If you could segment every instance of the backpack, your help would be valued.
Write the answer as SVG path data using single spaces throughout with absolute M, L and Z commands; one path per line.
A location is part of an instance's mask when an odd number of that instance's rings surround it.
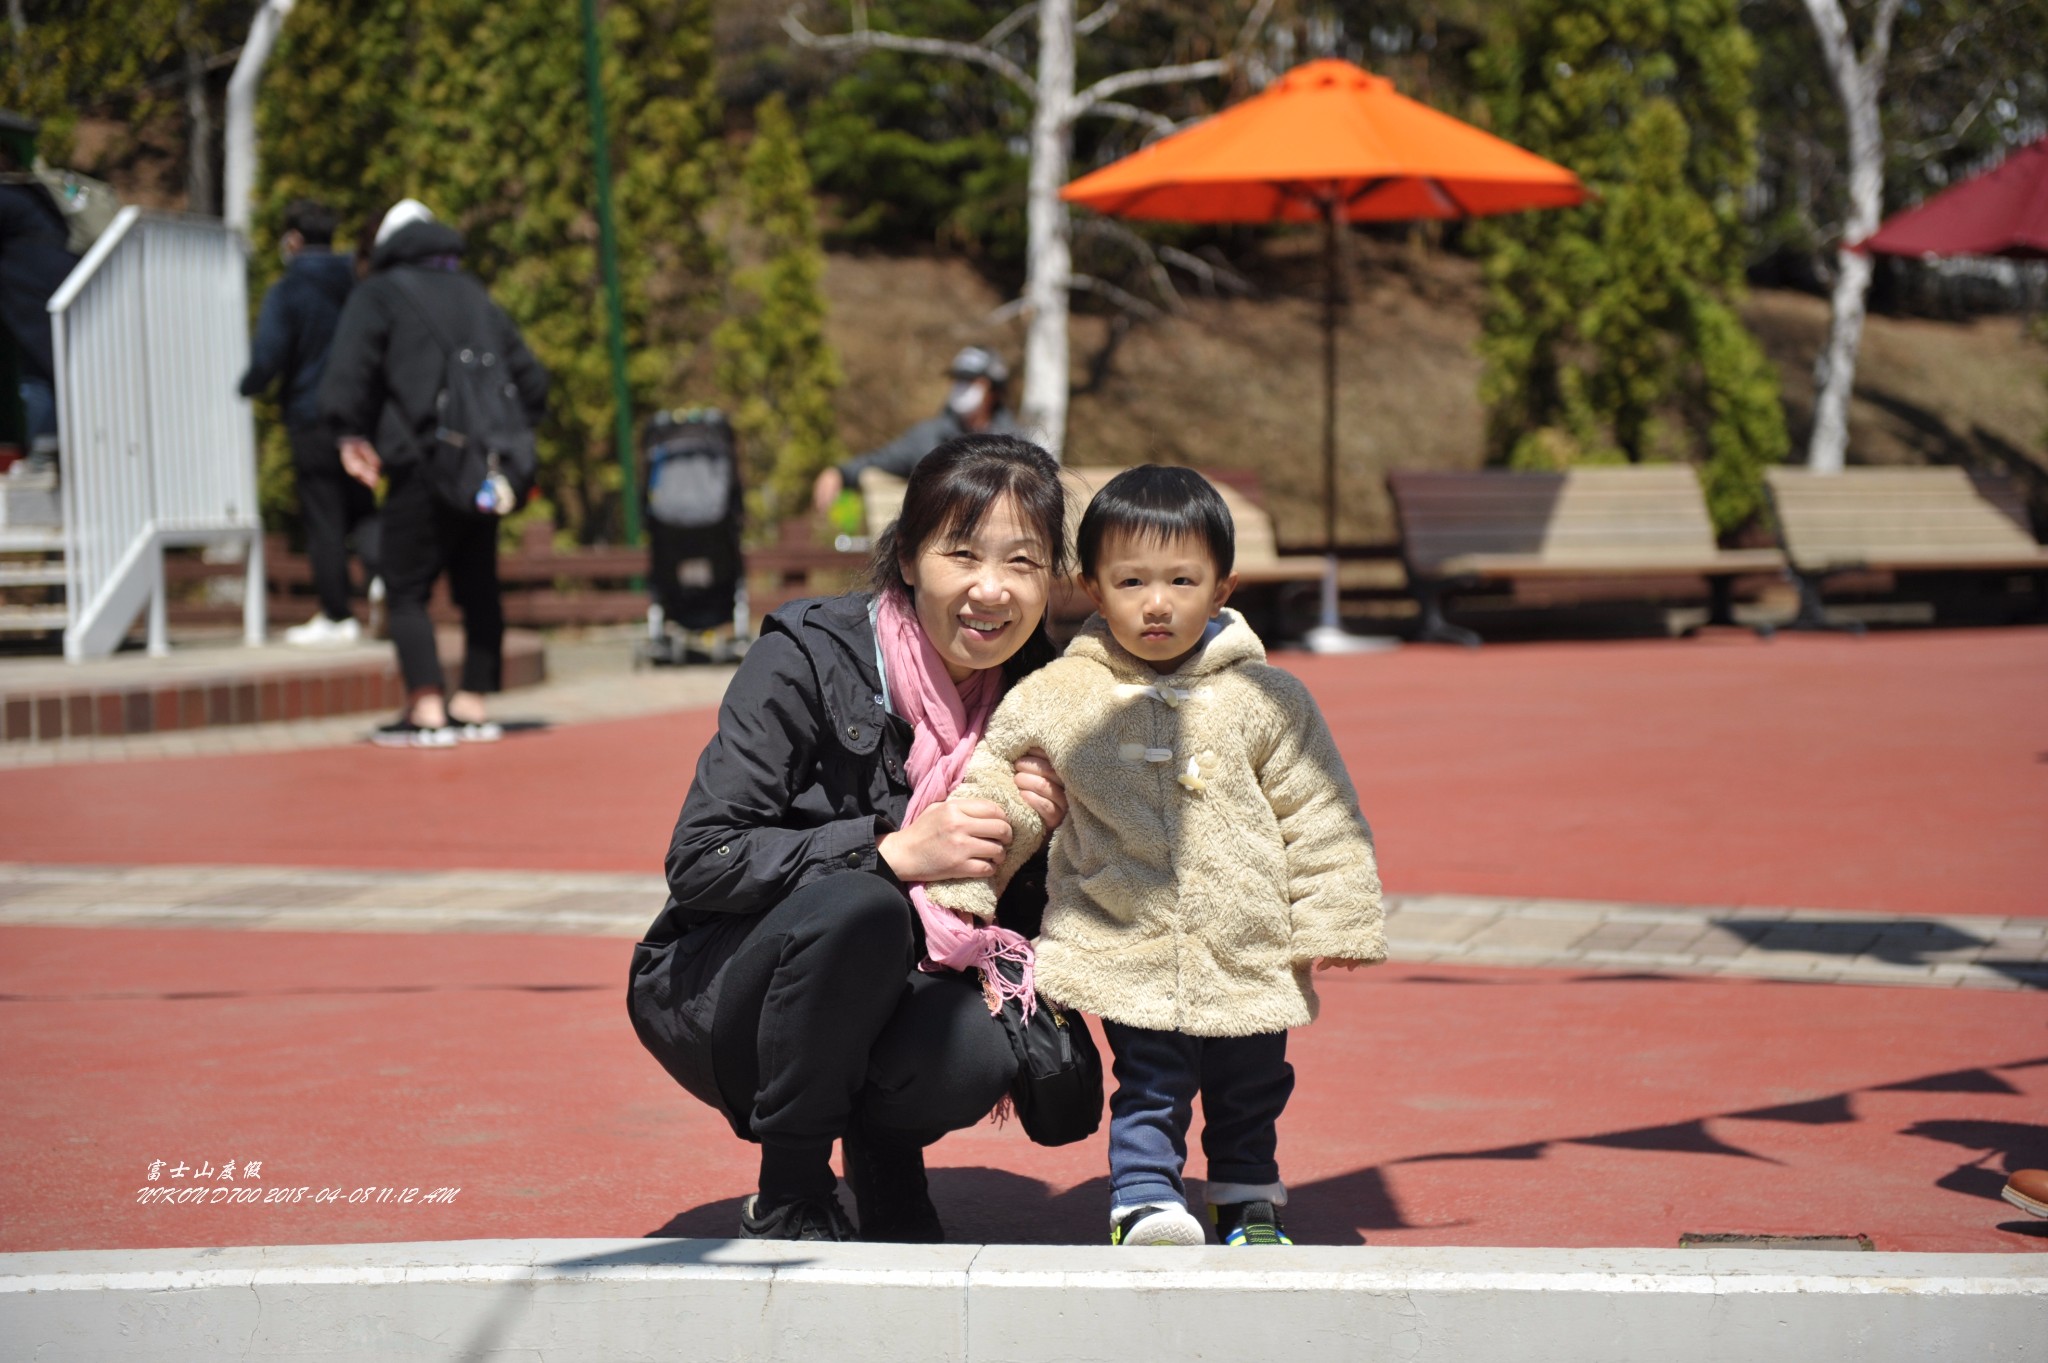
M 0 175 L 0 182 L 36 185 L 45 191 L 58 209 L 67 228 L 66 249 L 76 255 L 84 255 L 112 223 L 122 206 L 113 189 L 105 182 L 67 170 L 49 168 L 39 161 L 31 172 Z
M 734 514 L 737 488 L 737 458 L 735 434 L 727 417 L 716 408 L 693 408 L 676 412 L 660 411 L 648 423 L 644 435 L 647 445 L 647 509 L 652 518 L 667 526 L 694 530 L 723 523 Z
M 445 353 L 442 383 L 436 399 L 436 431 L 423 463 L 441 498 L 460 512 L 497 518 L 523 507 L 534 486 L 538 463 L 535 439 L 507 362 L 491 349 L 455 343 L 439 326 L 413 280 L 401 271 L 392 274 Z M 478 286 L 473 290 L 483 307 L 472 307 L 464 332 L 488 336 L 495 329 L 489 299 Z

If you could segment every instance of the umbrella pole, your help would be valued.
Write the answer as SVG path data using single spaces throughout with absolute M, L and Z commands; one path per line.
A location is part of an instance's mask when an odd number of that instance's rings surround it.
M 1336 545 L 1336 507 L 1337 331 L 1342 300 L 1339 209 L 1334 196 L 1324 206 L 1325 250 L 1325 295 L 1322 321 L 1325 400 L 1323 427 L 1323 482 L 1325 563 L 1320 626 L 1327 631 L 1341 631 L 1338 597 Z
M 1311 651 L 1322 653 L 1360 652 L 1394 647 L 1398 641 L 1348 634 L 1341 624 L 1338 588 L 1336 454 L 1337 432 L 1337 333 L 1344 302 L 1344 261 L 1342 253 L 1342 207 L 1335 188 L 1323 205 L 1325 240 L 1325 293 L 1322 323 L 1325 400 L 1323 428 L 1323 491 L 1325 562 L 1318 624 L 1305 639 Z

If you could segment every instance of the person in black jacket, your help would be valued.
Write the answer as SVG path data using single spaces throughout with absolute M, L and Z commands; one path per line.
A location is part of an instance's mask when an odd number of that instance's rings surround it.
M 921 971 L 923 928 L 906 895 L 909 882 L 992 875 L 1011 833 L 993 801 L 940 801 L 903 826 L 913 782 L 905 769 L 915 735 L 883 679 L 874 618 L 884 591 L 907 606 L 954 681 L 994 668 L 1005 685 L 1053 656 L 1042 626 L 1048 592 L 1065 559 L 1059 468 L 1043 450 L 1013 436 L 956 438 L 935 451 L 912 475 L 900 520 L 877 544 L 873 591 L 793 603 L 771 614 L 728 689 L 715 736 L 701 755 L 665 861 L 670 898 L 633 954 L 627 1006 L 638 1037 L 683 1089 L 726 1115 L 738 1136 L 762 1145 L 758 1192 L 742 1204 L 743 1237 L 851 1240 L 829 1158 L 840 1140 L 864 1240 L 936 1241 L 944 1237 L 925 1182 L 922 1147 L 987 1115 L 1014 1080 L 1016 1061 L 972 974 Z M 1045 906 L 1043 857 L 1013 878 L 1000 903 L 999 923 L 1030 937 Z M 1041 753 L 1020 762 L 1019 790 L 1053 824 L 1064 815 L 1065 795 Z
M 332 209 L 312 200 L 299 198 L 286 207 L 281 245 L 287 269 L 264 297 L 251 350 L 251 363 L 238 388 L 244 397 L 257 397 L 281 380 L 283 414 L 291 450 L 312 575 L 320 609 L 309 622 L 285 631 L 286 642 L 303 646 L 350 644 L 361 636 L 351 609 L 347 565 L 349 535 L 353 534 L 369 580 L 377 577 L 375 492 L 347 474 L 340 463 L 334 430 L 321 418 L 317 394 L 340 314 L 355 281 L 351 261 L 331 250 L 338 219 Z
M 814 506 L 820 514 L 826 514 L 844 489 L 859 489 L 861 472 L 870 467 L 906 480 L 919 462 L 945 441 L 967 433 L 1022 434 L 1006 404 L 1008 370 L 998 355 L 982 346 L 968 346 L 955 356 L 948 370 L 951 385 L 945 406 L 934 416 L 917 423 L 887 443 L 836 466 L 823 470 L 813 483 Z
M 497 518 L 457 509 L 440 494 L 422 463 L 435 443 L 437 400 L 444 384 L 446 356 L 435 330 L 486 349 L 505 362 L 530 424 L 540 421 L 549 379 L 526 346 L 515 324 L 461 268 L 462 237 L 415 200 L 403 200 L 386 213 L 374 235 L 371 276 L 357 285 L 342 312 L 319 393 L 320 411 L 337 431 L 343 467 L 367 487 L 389 477 L 382 513 L 381 557 L 393 640 L 408 696 L 405 713 L 376 732 L 375 740 L 389 746 L 442 747 L 461 741 L 494 741 L 502 732 L 487 719 L 483 696 L 501 687 L 503 619 L 497 574 Z M 444 570 L 463 619 L 465 646 L 461 687 L 444 700 L 445 682 L 426 605 L 433 585 Z
M 38 464 L 53 458 L 57 434 L 53 340 L 48 302 L 81 258 L 68 249 L 69 226 L 48 189 L 26 178 L 28 153 L 15 144 L 21 133 L 17 127 L 10 138 L 0 138 L 0 173 L 15 177 L 0 185 L 0 318 L 16 348 L 26 436 Z

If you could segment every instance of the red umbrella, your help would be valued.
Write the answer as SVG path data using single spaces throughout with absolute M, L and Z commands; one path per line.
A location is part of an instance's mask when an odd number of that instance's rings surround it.
M 1321 626 L 1309 637 L 1312 648 L 1343 648 L 1347 639 L 1338 625 L 1335 558 L 1336 328 L 1341 299 L 1340 227 L 1348 222 L 1462 218 L 1580 204 L 1588 195 L 1574 173 L 1396 92 L 1390 82 L 1343 60 L 1323 59 L 1297 66 L 1263 92 L 1067 185 L 1060 197 L 1118 217 L 1199 222 L 1322 222 L 1325 231 L 1326 289 L 1324 316 L 1324 504 L 1327 557 Z
M 2012 258 L 2048 258 L 2048 137 L 2017 149 L 1993 170 L 1954 186 L 1884 222 L 1876 233 L 1857 245 L 1857 249 L 1886 254 L 1912 256 L 2002 256 Z

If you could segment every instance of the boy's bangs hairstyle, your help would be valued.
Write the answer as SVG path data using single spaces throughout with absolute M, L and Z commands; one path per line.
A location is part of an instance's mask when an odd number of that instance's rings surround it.
M 1141 542 L 1164 545 L 1189 536 L 1202 540 L 1216 567 L 1218 579 L 1228 577 L 1234 565 L 1234 526 L 1227 506 L 1213 485 L 1191 469 L 1147 464 L 1121 471 L 1098 491 L 1081 518 L 1077 539 L 1081 574 L 1094 581 L 1104 540 L 1113 532 L 1134 537 Z

